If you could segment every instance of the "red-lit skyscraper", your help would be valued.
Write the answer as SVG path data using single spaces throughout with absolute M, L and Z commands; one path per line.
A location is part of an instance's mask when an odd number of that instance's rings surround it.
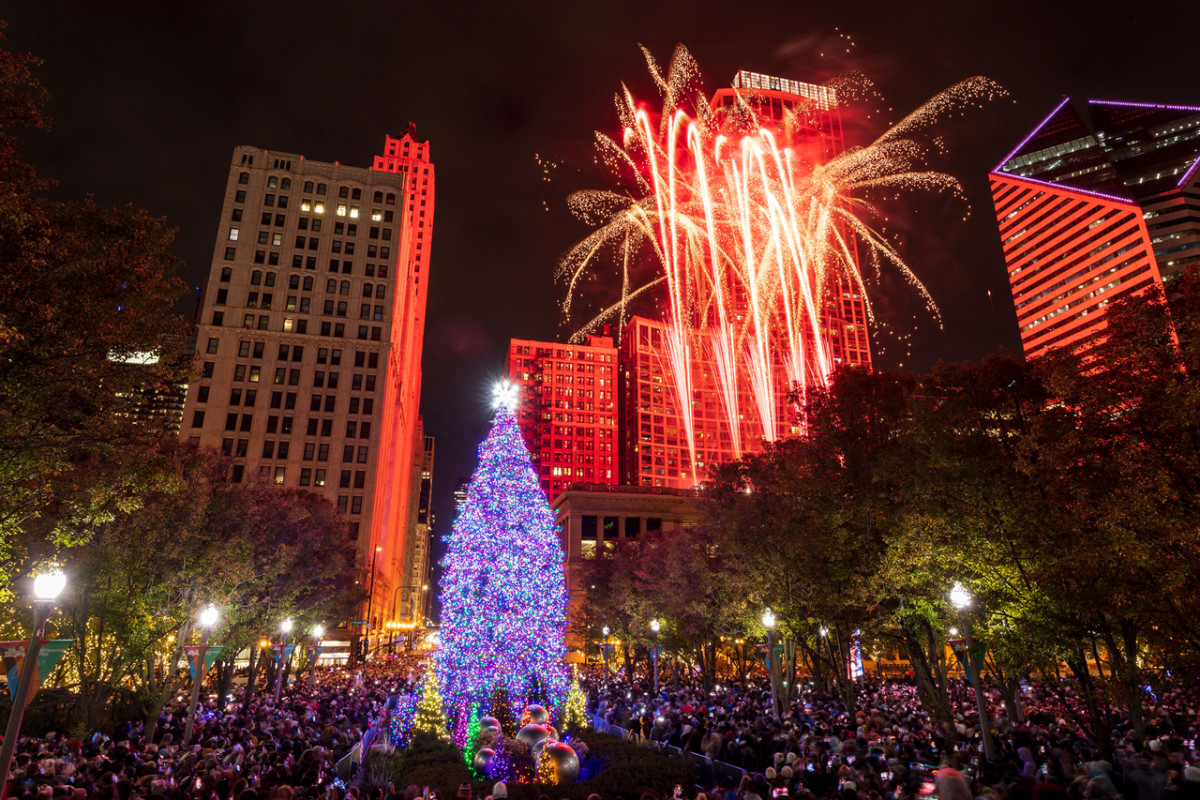
M 751 390 L 743 383 L 738 390 L 738 437 L 731 436 L 728 410 L 723 403 L 718 366 L 712 358 L 712 349 L 698 339 L 692 343 L 692 410 L 695 464 L 682 422 L 671 359 L 667 353 L 664 323 L 643 317 L 632 317 L 621 334 L 621 418 L 622 434 L 620 479 L 623 484 L 687 489 L 704 480 L 713 466 L 761 449 L 764 439 L 763 426 L 756 418 Z M 744 71 L 737 73 L 731 88 L 715 91 L 709 108 L 722 115 L 752 114 L 757 124 L 768 130 L 783 125 L 786 114 L 790 141 L 800 158 L 823 164 L 846 147 L 836 92 L 828 87 Z M 820 324 L 823 341 L 811 344 L 827 349 L 832 365 L 871 368 L 864 297 L 847 275 L 832 275 L 824 288 Z M 794 383 L 785 364 L 777 360 L 773 370 L 775 433 L 782 436 L 798 433 L 796 408 L 790 397 Z M 738 324 L 745 323 L 745 298 L 734 298 Z M 853 236 L 843 237 L 855 258 Z
M 508 379 L 520 389 L 517 418 L 547 498 L 551 502 L 571 483 L 612 484 L 617 482 L 617 352 L 610 336 L 589 336 L 583 345 L 512 339 L 510 343 L 506 368 Z
M 1195 190 L 1200 159 L 1200 108 L 1089 100 L 1076 105 L 1066 98 L 990 173 L 991 188 L 1025 355 L 1033 359 L 1055 348 L 1087 346 L 1104 330 L 1104 306 L 1113 298 L 1161 285 L 1200 261 L 1200 194 Z

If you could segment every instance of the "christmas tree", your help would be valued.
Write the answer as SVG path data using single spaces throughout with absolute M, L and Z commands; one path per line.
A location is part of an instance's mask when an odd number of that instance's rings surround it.
M 420 700 L 417 706 L 412 725 L 414 731 L 431 734 L 444 741 L 449 741 L 448 724 L 443 707 L 436 670 L 431 668 L 426 670 L 420 693 Z
M 586 711 L 586 699 L 580 687 L 578 676 L 574 675 L 562 717 L 562 727 L 565 732 L 577 733 L 589 727 Z
M 486 706 L 495 687 L 502 685 L 513 708 L 523 708 L 540 683 L 553 707 L 564 702 L 567 690 L 565 660 L 566 590 L 562 551 L 553 516 L 540 485 L 513 412 L 515 395 L 501 401 L 491 431 L 479 448 L 479 460 L 442 561 L 441 597 L 442 613 L 438 667 L 446 700 L 455 707 L 464 702 Z

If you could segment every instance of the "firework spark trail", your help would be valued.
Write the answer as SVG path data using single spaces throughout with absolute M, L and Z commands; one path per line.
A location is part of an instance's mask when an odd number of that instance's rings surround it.
M 785 380 L 801 396 L 811 388 L 827 385 L 835 365 L 824 317 L 829 295 L 840 285 L 860 291 L 868 321 L 874 319 L 858 255 L 860 245 L 874 270 L 890 264 L 915 287 L 937 319 L 932 298 L 889 241 L 869 221 L 878 215 L 871 198 L 891 199 L 903 191 L 947 192 L 964 197 L 954 177 L 923 169 L 928 147 L 916 139 L 946 116 L 1005 94 L 997 84 L 985 78 L 970 78 L 940 93 L 867 146 L 844 151 L 823 161 L 801 153 L 804 135 L 814 130 L 805 116 L 814 110 L 801 103 L 786 111 L 782 122 L 759 116 L 743 94 L 736 94 L 734 106 L 710 109 L 696 86 L 700 72 L 686 48 L 678 47 L 664 76 L 649 52 L 642 49 L 665 104 L 657 118 L 639 105 L 626 87 L 616 100 L 624 135 L 621 144 L 602 134 L 596 136 L 598 156 L 617 173 L 633 178 L 635 195 L 598 191 L 575 193 L 569 203 L 578 216 L 600 226 L 563 258 L 559 274 L 568 284 L 565 312 L 594 263 L 613 250 L 620 254 L 622 295 L 576 333 L 576 341 L 611 319 L 623 328 L 631 300 L 656 285 L 665 289 L 664 351 L 694 478 L 697 461 L 694 409 L 698 357 L 714 363 L 718 393 L 735 457 L 744 450 L 746 433 L 772 441 L 779 435 L 778 384 Z M 640 241 L 648 241 L 661 272 L 639 287 L 631 282 L 631 257 Z M 744 391 L 755 411 L 757 431 L 743 431 L 740 410 Z

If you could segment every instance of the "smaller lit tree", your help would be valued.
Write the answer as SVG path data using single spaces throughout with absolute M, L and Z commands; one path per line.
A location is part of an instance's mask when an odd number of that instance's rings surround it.
M 448 722 L 443 707 L 436 670 L 432 668 L 426 670 L 420 692 L 421 697 L 417 706 L 413 726 L 413 731 L 430 734 L 443 741 L 449 741 Z
M 561 726 L 565 732 L 577 733 L 589 727 L 586 711 L 586 698 L 580 686 L 577 673 L 573 678 L 562 715 Z

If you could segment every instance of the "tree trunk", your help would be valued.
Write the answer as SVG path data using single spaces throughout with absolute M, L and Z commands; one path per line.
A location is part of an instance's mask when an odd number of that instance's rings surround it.
M 248 670 L 248 678 L 246 688 L 243 699 L 243 710 L 249 710 L 255 691 L 255 687 L 257 674 L 258 660 L 257 656 L 259 649 L 252 641 L 250 648 Z
M 1097 695 L 1096 686 L 1088 669 L 1085 653 L 1081 649 L 1076 651 L 1074 658 L 1067 661 L 1067 665 L 1075 675 L 1080 687 L 1088 717 L 1088 725 L 1092 738 L 1100 749 L 1104 760 L 1112 762 L 1113 756 L 1111 716 L 1107 708 L 1103 708 Z
M 950 745 L 957 744 L 957 731 L 954 726 L 953 714 L 945 684 L 939 684 L 930 665 L 930 661 L 916 631 L 907 624 L 901 624 L 902 640 L 912 668 L 917 688 L 922 704 L 934 720 L 944 731 Z

